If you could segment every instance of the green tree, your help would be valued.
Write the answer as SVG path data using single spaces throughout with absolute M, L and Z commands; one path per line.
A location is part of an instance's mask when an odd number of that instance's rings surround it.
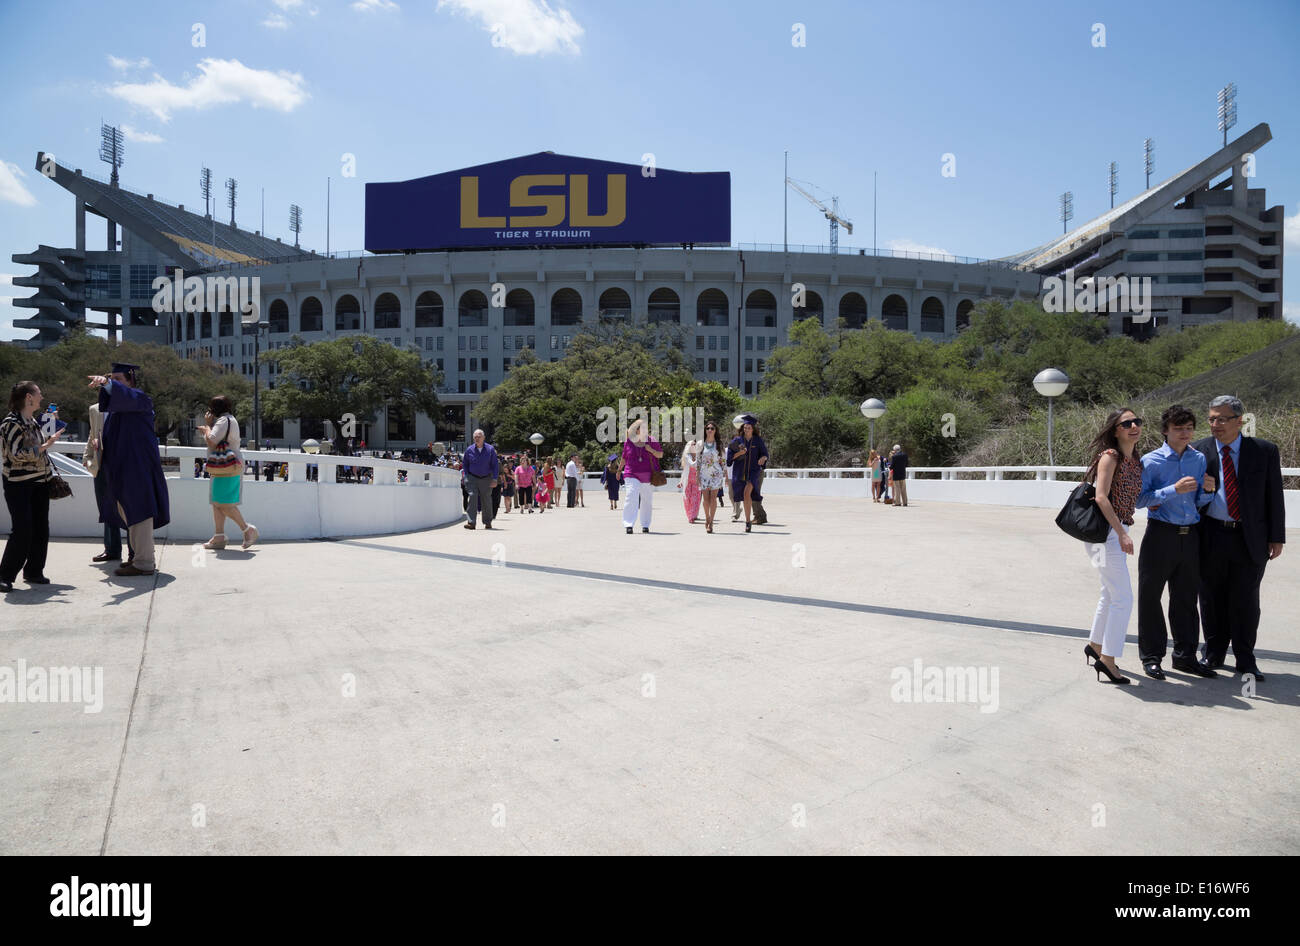
M 405 351 L 371 337 L 359 336 L 303 344 L 296 335 L 289 346 L 262 355 L 262 362 L 276 366 L 277 385 L 262 395 L 261 408 L 264 416 L 271 419 L 302 417 L 326 419 L 339 423 L 348 413 L 361 420 L 387 404 L 405 404 L 434 418 L 440 406 L 437 391 L 443 376 L 435 367 L 425 364 L 417 352 Z

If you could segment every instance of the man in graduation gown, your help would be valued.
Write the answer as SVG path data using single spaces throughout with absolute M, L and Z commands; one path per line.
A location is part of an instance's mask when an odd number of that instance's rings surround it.
M 135 560 L 115 570 L 116 575 L 125 577 L 154 575 L 155 567 L 153 532 L 170 522 L 169 497 L 159 454 L 153 402 L 138 386 L 138 366 L 114 362 L 110 376 L 91 376 L 90 386 L 99 388 L 98 408 L 108 415 L 104 425 L 101 470 L 106 477 L 103 519 L 108 525 L 127 529 Z

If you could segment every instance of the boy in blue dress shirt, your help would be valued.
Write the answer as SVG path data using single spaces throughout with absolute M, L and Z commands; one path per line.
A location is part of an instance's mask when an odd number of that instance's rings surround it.
M 1198 659 L 1199 618 L 1197 608 L 1200 557 L 1198 527 L 1201 511 L 1214 497 L 1215 482 L 1207 473 L 1207 458 L 1189 445 L 1195 432 L 1195 415 L 1182 405 L 1174 405 L 1164 411 L 1160 420 L 1166 443 L 1142 456 L 1142 490 L 1135 505 L 1149 508 L 1148 521 L 1138 557 L 1138 587 L 1139 654 L 1146 674 L 1155 679 L 1165 679 L 1161 664 L 1166 652 L 1167 632 L 1160 600 L 1167 584 L 1169 591 L 1169 630 L 1174 638 L 1173 669 L 1204 677 L 1218 676 Z

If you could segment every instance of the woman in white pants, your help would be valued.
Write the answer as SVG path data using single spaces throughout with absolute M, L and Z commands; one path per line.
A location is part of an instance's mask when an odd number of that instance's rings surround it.
M 643 533 L 648 533 L 652 514 L 653 496 L 652 475 L 658 468 L 656 461 L 663 457 L 663 450 L 660 444 L 647 434 L 645 420 L 636 420 L 629 428 L 623 450 L 623 475 L 628 492 L 623 511 L 623 522 L 627 534 L 631 534 L 639 513 Z
M 1100 576 L 1101 592 L 1090 635 L 1090 642 L 1084 648 L 1086 659 L 1094 659 L 1098 682 L 1104 676 L 1114 684 L 1130 684 L 1130 679 L 1121 674 L 1115 662 L 1122 653 L 1134 601 L 1127 558 L 1134 553 L 1134 544 L 1125 527 L 1132 525 L 1135 506 L 1142 484 L 1142 466 L 1136 448 L 1142 432 L 1142 420 L 1129 408 L 1120 408 L 1110 414 L 1091 446 L 1093 457 L 1088 476 L 1095 472 L 1096 503 L 1111 527 L 1104 543 L 1084 545 Z

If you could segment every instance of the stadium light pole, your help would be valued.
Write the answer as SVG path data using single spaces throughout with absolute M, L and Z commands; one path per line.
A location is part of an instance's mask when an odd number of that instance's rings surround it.
M 1150 189 L 1150 177 L 1154 166 L 1153 151 L 1153 139 L 1149 137 L 1144 140 L 1144 159 L 1146 178 L 1146 189 Z
M 875 420 L 883 415 L 887 409 L 884 402 L 877 398 L 871 398 L 863 401 L 860 407 L 861 412 L 869 421 L 869 450 L 874 449 L 874 428 Z
M 1218 105 L 1218 128 L 1223 132 L 1223 144 L 1226 148 L 1228 131 L 1236 124 L 1237 118 L 1236 103 L 1235 105 L 1236 89 L 1235 82 L 1230 82 L 1220 90 L 1217 97 Z
M 1110 204 L 1111 208 L 1114 209 L 1114 202 L 1117 191 L 1118 183 L 1117 163 L 1113 161 L 1109 165 L 1109 182 Z
M 1053 401 L 1055 397 L 1062 395 L 1069 387 L 1069 378 L 1065 373 L 1055 368 L 1046 368 L 1039 372 L 1032 381 L 1038 393 L 1048 399 L 1048 467 L 1054 466 L 1053 440 L 1054 430 Z

